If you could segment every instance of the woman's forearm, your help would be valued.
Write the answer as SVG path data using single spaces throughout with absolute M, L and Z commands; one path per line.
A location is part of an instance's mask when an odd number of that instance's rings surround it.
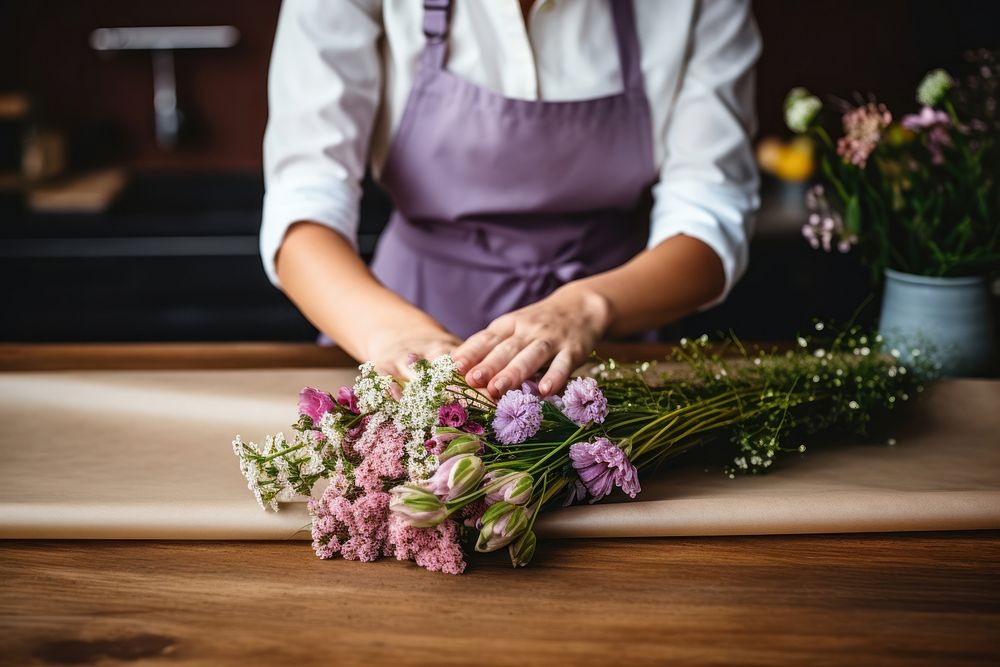
M 345 238 L 335 231 L 317 223 L 301 222 L 292 226 L 287 233 L 276 258 L 276 270 L 284 291 L 308 319 L 357 359 L 370 359 L 369 344 L 375 333 L 405 329 L 441 330 L 440 325 L 431 317 L 379 283 Z
M 605 335 L 622 336 L 657 328 L 684 316 L 716 298 L 722 293 L 725 285 L 725 276 L 722 263 L 715 251 L 702 241 L 689 236 L 678 235 L 665 240 L 654 247 L 641 253 L 628 262 L 612 270 L 576 281 L 566 287 L 592 291 L 602 296 L 608 305 L 608 326 Z

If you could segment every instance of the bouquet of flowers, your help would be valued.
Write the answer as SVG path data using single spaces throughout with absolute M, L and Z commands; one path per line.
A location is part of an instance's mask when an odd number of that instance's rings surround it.
M 959 81 L 942 69 L 928 73 L 915 92 L 922 109 L 897 121 L 886 105 L 871 99 L 855 104 L 839 103 L 842 134 L 834 140 L 834 128 L 823 125 L 823 102 L 804 88 L 792 89 L 785 101 L 785 121 L 792 131 L 812 137 L 819 150 L 822 181 L 808 192 L 806 202 L 811 214 L 802 234 L 813 247 L 848 252 L 856 245 L 871 268 L 874 282 L 879 282 L 885 267 L 912 274 L 943 277 L 981 275 L 1000 267 L 1000 68 L 998 53 L 983 50 L 968 54 L 973 72 Z
M 803 452 L 807 436 L 829 430 L 863 433 L 873 418 L 912 398 L 920 389 L 918 373 L 899 362 L 899 351 L 883 352 L 881 337 L 870 338 L 852 329 L 821 345 L 801 337 L 794 351 L 747 349 L 734 339 L 735 357 L 710 344 L 706 336 L 693 341 L 682 340 L 673 357 L 680 365 L 667 374 L 654 362 L 625 366 L 610 360 L 597 363 L 592 375 L 571 380 L 561 395 L 541 398 L 532 382 L 506 392 L 496 402 L 468 385 L 449 357 L 414 361 L 406 381 L 379 374 L 370 362 L 361 365 L 354 387 L 342 387 L 335 395 L 313 388 L 302 389 L 293 437 L 268 436 L 261 446 L 237 436 L 232 445 L 250 489 L 262 507 L 277 510 L 281 501 L 309 495 L 313 547 L 318 557 L 372 561 L 383 556 L 413 561 L 431 571 L 462 573 L 468 551 L 488 552 L 507 547 L 514 567 L 528 564 L 537 548 L 533 527 L 539 512 L 560 505 L 601 500 L 617 489 L 634 499 L 641 491 L 641 474 L 694 447 L 715 442 L 732 449 L 727 474 L 766 472 L 785 452 Z

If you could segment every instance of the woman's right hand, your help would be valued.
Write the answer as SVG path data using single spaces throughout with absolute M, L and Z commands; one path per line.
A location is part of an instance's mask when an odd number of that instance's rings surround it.
M 461 340 L 441 327 L 425 323 L 415 325 L 382 328 L 369 337 L 365 349 L 364 358 L 374 363 L 379 372 L 399 378 L 409 377 L 409 364 L 416 358 L 433 359 L 441 355 L 448 355 L 461 344 Z

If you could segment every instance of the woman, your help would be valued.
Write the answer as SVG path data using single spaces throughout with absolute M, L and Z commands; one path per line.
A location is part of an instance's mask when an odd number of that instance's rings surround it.
M 266 187 L 260 249 L 267 272 L 311 321 L 357 358 L 371 360 L 387 372 L 403 375 L 408 357 L 452 353 L 470 383 L 496 395 L 547 368 L 537 387 L 544 396 L 558 391 L 600 338 L 646 332 L 722 300 L 746 267 L 750 216 L 757 206 L 757 177 L 749 142 L 753 121 L 753 69 L 761 44 L 746 0 L 416 0 L 285 0 L 279 20 L 269 79 L 270 116 L 264 144 Z M 360 184 L 368 160 L 396 206 L 369 270 L 355 252 Z

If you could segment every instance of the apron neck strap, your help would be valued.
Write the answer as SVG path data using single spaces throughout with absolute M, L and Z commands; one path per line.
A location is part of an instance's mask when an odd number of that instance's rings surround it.
M 621 71 L 625 92 L 642 91 L 643 83 L 641 68 L 641 54 L 632 0 L 611 0 L 611 5 Z
M 451 5 L 451 0 L 423 0 L 423 30 L 426 40 L 423 56 L 426 63 L 435 69 L 443 69 L 447 53 L 447 39 Z
M 642 90 L 641 55 L 637 32 L 632 0 L 610 0 L 624 88 L 629 92 Z M 451 0 L 423 0 L 423 30 L 426 40 L 423 56 L 425 63 L 435 69 L 443 69 L 447 54 L 447 40 L 451 6 Z

